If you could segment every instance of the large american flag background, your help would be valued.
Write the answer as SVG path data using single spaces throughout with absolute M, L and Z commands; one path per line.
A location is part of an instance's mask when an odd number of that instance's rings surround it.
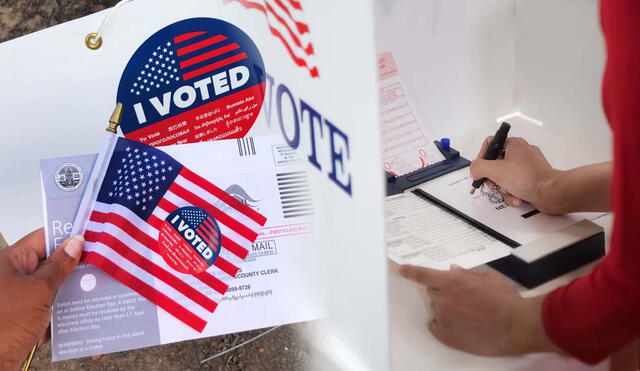
M 206 320 L 214 311 L 228 287 L 225 277 L 233 279 L 265 222 L 266 218 L 207 180 L 193 172 L 159 149 L 134 141 L 118 137 L 85 231 L 86 245 L 82 260 L 98 267 L 137 292 L 195 330 L 201 332 L 207 324 Z M 192 206 L 202 209 L 212 216 L 219 226 L 221 247 L 219 253 L 209 270 L 196 274 L 183 274 L 171 268 L 163 258 L 158 240 L 163 221 L 174 211 L 185 206 Z M 202 283 L 212 290 L 203 291 L 198 288 Z
M 315 61 L 315 50 L 311 38 L 310 29 L 307 23 L 303 22 L 304 14 L 304 10 L 301 2 L 297 0 L 221 0 L 223 5 L 233 3 L 237 3 L 247 10 L 255 10 L 263 13 L 266 19 L 267 26 L 271 34 L 279 40 L 294 63 L 298 66 L 308 70 L 310 77 L 315 78 L 319 77 L 319 71 Z

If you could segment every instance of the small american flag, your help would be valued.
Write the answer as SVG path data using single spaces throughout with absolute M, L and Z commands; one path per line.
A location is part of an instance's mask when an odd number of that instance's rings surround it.
M 228 36 L 221 34 L 212 35 L 204 31 L 195 31 L 182 34 L 158 44 L 148 57 L 130 87 L 130 93 L 137 95 L 154 92 L 156 90 L 166 91 L 166 86 L 175 81 L 186 81 L 207 73 L 212 72 L 248 58 L 247 54 L 239 50 L 240 46 L 234 42 L 228 42 Z
M 270 33 L 280 41 L 295 64 L 300 67 L 307 69 L 311 77 L 315 78 L 319 77 L 319 71 L 315 63 L 315 52 L 314 47 L 310 39 L 310 30 L 308 25 L 301 21 L 303 14 L 303 8 L 301 2 L 297 0 L 222 0 L 222 4 L 237 3 L 246 9 L 252 9 L 262 12 L 265 16 Z
M 265 217 L 182 165 L 161 150 L 124 138 L 118 137 L 96 200 L 93 205 L 85 232 L 86 244 L 82 261 L 95 265 L 200 333 L 206 326 L 206 318 L 213 312 L 228 286 L 223 280 L 235 277 L 239 265 L 247 256 L 248 250 L 266 221 Z M 193 226 L 198 237 L 215 251 L 215 255 L 203 256 L 207 270 L 193 274 L 183 273 L 167 261 L 162 240 L 163 230 L 179 211 L 187 224 Z

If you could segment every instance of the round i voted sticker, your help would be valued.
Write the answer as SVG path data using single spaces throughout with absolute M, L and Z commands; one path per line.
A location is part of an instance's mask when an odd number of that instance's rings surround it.
M 121 78 L 116 100 L 123 104 L 121 127 L 125 137 L 154 146 L 244 137 L 253 125 L 262 107 L 265 88 L 265 72 L 262 58 L 256 46 L 246 33 L 237 27 L 220 19 L 206 18 L 191 18 L 174 23 L 160 30 L 147 39 L 137 50 L 128 63 Z
M 219 226 L 214 218 L 206 211 L 197 207 L 190 206 L 180 208 L 171 213 L 162 223 L 160 230 L 158 243 L 161 254 L 168 265 L 179 272 L 189 274 L 201 273 L 210 267 L 218 256 L 220 251 L 222 238 Z

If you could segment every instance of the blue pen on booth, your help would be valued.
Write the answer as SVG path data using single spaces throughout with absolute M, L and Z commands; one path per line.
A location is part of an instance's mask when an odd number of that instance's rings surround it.
M 511 127 L 509 123 L 503 122 L 493 138 L 489 144 L 485 153 L 482 158 L 485 160 L 495 160 L 503 156 L 506 141 L 509 131 Z M 473 195 L 477 189 L 481 187 L 487 179 L 484 177 L 473 181 L 471 190 L 469 194 Z

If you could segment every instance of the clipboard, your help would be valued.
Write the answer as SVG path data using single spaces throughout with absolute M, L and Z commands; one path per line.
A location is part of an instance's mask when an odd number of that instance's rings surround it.
M 492 268 L 529 289 L 533 288 L 598 259 L 605 255 L 605 239 L 603 227 L 587 220 L 584 220 L 544 236 L 539 239 L 524 245 L 491 228 L 442 201 L 421 189 L 415 189 L 410 192 L 444 210 L 479 230 L 502 242 L 513 249 L 512 254 L 487 263 Z M 386 172 L 387 182 L 387 196 L 403 193 L 423 183 L 449 173 L 470 166 L 470 161 L 461 156 L 458 150 L 447 147 L 443 148 L 439 141 L 434 142 L 446 160 L 398 177 Z
M 388 172 L 385 172 L 387 181 L 387 196 L 398 194 L 425 182 L 470 165 L 470 161 L 460 156 L 459 152 L 451 147 L 442 145 L 441 141 L 433 141 L 444 157 L 446 159 L 439 162 L 404 175 L 397 177 Z

